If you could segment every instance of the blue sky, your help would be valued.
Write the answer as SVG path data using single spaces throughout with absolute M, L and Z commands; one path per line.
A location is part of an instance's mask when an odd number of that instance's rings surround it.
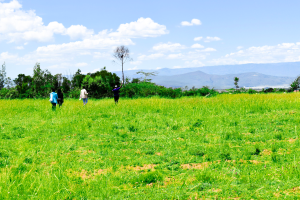
M 276 0 L 237 0 L 191 1 L 165 0 L 139 1 L 135 0 L 123 1 L 112 1 L 92 0 L 80 1 L 62 0 L 46 0 L 42 1 L 34 0 L 21 1 L 13 0 L 0 0 L 0 63 L 6 62 L 7 75 L 13 78 L 22 73 L 31 75 L 33 67 L 36 62 L 40 62 L 42 68 L 47 69 L 54 74 L 59 73 L 68 74 L 73 73 L 79 68 L 84 72 L 92 72 L 106 66 L 109 71 L 117 71 L 121 69 L 119 65 L 112 62 L 113 49 L 117 46 L 124 45 L 130 49 L 132 61 L 125 64 L 125 69 L 141 69 L 176 68 L 253 63 L 264 63 L 295 62 L 300 61 L 300 16 L 299 12 L 300 0 Z

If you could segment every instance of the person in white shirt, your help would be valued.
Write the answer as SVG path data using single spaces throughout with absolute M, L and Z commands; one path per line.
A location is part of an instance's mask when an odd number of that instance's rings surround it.
M 83 88 L 80 93 L 80 101 L 82 99 L 83 100 L 83 104 L 86 105 L 88 101 L 88 95 L 87 97 L 88 94 L 84 86 L 83 87 Z

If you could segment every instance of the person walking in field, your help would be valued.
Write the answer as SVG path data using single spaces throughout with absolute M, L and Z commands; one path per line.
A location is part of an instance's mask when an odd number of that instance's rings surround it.
M 114 95 L 115 104 L 117 104 L 119 99 L 119 92 L 121 91 L 118 91 L 122 88 L 123 80 L 120 87 L 116 87 L 118 86 L 116 84 L 115 87 L 112 91 L 113 91 Z
M 62 89 L 58 89 L 57 95 L 58 95 L 57 103 L 59 104 L 59 107 L 61 107 L 64 101 L 63 94 L 61 90 Z
M 88 97 L 87 96 L 88 94 L 84 86 L 83 87 L 83 88 L 80 93 L 80 101 L 82 99 L 83 100 L 83 104 L 86 105 L 88 101 Z
M 57 93 L 56 93 L 54 88 L 52 88 L 52 93 L 50 93 L 50 100 L 49 100 L 52 105 L 52 110 L 55 111 L 56 110 L 56 106 L 58 97 Z

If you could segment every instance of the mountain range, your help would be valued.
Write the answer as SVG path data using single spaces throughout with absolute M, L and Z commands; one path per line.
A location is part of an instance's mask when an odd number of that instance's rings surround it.
M 253 72 L 236 74 L 220 75 L 209 74 L 199 71 L 195 71 L 197 72 L 192 72 L 184 74 L 169 76 L 159 76 L 153 77 L 152 82 L 167 87 L 182 87 L 186 86 L 190 88 L 194 86 L 194 87 L 199 88 L 205 86 L 209 86 L 210 88 L 223 89 L 231 88 L 235 87 L 234 82 L 234 77 L 238 77 L 240 81 L 238 83 L 240 87 L 252 88 L 257 87 L 262 87 L 260 88 L 268 87 L 279 88 L 284 87 L 288 87 L 289 83 L 290 85 L 295 78 L 289 77 L 281 77 L 266 75 L 259 73 Z
M 288 87 L 296 77 L 300 75 L 300 62 L 294 62 L 290 63 L 281 63 L 259 64 L 228 65 L 191 68 L 182 68 L 176 69 L 164 68 L 156 70 L 142 70 L 148 72 L 156 71 L 158 76 L 152 76 L 152 82 L 168 87 L 183 87 L 188 86 L 189 88 L 194 86 L 197 88 L 204 86 L 213 87 L 217 89 L 225 89 L 234 87 L 233 80 L 234 77 L 240 77 L 239 86 L 252 87 Z M 141 70 L 128 70 L 124 71 L 125 77 L 136 78 L 142 77 L 135 73 Z M 116 74 L 121 78 L 121 71 L 117 71 Z

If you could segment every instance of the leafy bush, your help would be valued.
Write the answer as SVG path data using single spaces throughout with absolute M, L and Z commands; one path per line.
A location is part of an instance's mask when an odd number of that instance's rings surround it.
M 157 171 L 152 171 L 154 172 L 142 173 L 132 179 L 131 182 L 133 184 L 140 184 L 144 185 L 152 183 L 161 182 L 163 181 L 163 175 Z
M 250 88 L 248 91 L 249 94 L 253 94 L 257 93 L 257 91 Z
M 268 88 L 264 90 L 264 93 L 269 93 L 274 92 L 274 89 L 272 88 Z
M 12 88 L 8 89 L 6 88 L 2 88 L 0 91 L 0 98 L 3 99 L 11 99 L 18 98 L 19 96 L 19 94 L 16 88 Z

